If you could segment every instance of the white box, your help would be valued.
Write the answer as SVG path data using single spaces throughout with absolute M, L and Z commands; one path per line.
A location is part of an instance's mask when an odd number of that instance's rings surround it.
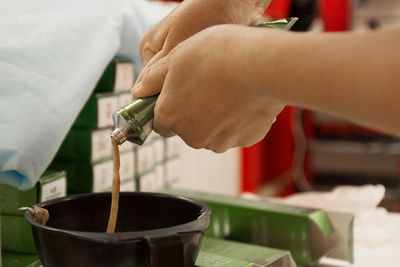
M 118 96 L 118 104 L 120 108 L 121 108 L 130 104 L 131 102 L 132 104 L 132 96 L 130 92 L 126 93 L 120 93 Z
M 103 162 L 93 165 L 93 192 L 102 192 L 112 187 L 113 173 L 113 160 Z
M 116 92 L 124 91 L 128 91 L 132 89 L 134 83 L 135 77 L 135 68 L 133 63 L 125 62 L 120 62 L 116 63 L 115 73 L 115 77 L 114 90 Z
M 111 131 L 111 128 L 106 128 L 104 129 L 100 129 L 92 130 L 91 135 L 91 161 L 94 162 L 103 158 L 111 157 L 112 153 L 112 147 L 110 135 Z
M 175 137 L 166 138 L 166 157 L 169 158 L 179 156 L 182 152 L 183 148 L 187 145 L 177 136 L 173 136 Z
M 120 154 L 120 176 L 121 182 L 129 179 L 133 177 L 134 177 L 135 172 L 134 169 L 134 151 L 129 151 Z
M 63 197 L 67 195 L 67 178 L 65 175 L 61 177 L 57 177 L 56 179 L 49 181 L 45 181 L 41 183 L 40 192 L 40 202 L 46 201 L 52 199 L 60 197 Z
M 153 148 L 153 153 L 154 163 L 157 164 L 163 162 L 165 159 L 166 153 L 165 155 L 164 147 L 165 143 L 165 139 L 160 137 L 157 137 L 152 140 L 151 144 Z
M 132 178 L 126 181 L 122 182 L 121 181 L 120 190 L 122 192 L 132 192 L 136 191 L 136 183 L 134 179 Z
M 102 97 L 97 98 L 97 105 L 98 111 L 97 109 L 98 124 L 98 128 L 108 127 L 109 126 L 113 126 L 112 113 L 117 110 L 118 110 L 119 107 L 118 102 L 118 97 L 119 96 L 115 95 L 114 96 L 110 96 Z
M 144 143 L 143 145 L 138 147 L 137 150 L 137 172 L 138 174 L 142 174 L 153 169 L 155 164 L 153 147 L 151 143 Z
M 156 175 L 154 171 L 150 171 L 140 176 L 140 191 L 145 192 L 150 192 L 155 190 L 156 186 L 155 187 L 156 181 Z

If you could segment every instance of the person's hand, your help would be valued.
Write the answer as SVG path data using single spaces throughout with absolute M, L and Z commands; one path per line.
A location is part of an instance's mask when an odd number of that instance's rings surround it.
M 219 24 L 237 24 L 248 25 L 258 20 L 271 0 L 186 0 L 180 4 L 167 16 L 150 30 L 141 40 L 139 44 L 139 50 L 143 67 L 151 62 L 155 62 L 168 54 L 176 45 L 202 30 L 208 27 Z
M 252 145 L 262 139 L 268 131 L 276 116 L 283 108 L 282 104 L 268 97 L 263 87 L 259 86 L 252 77 L 254 70 L 251 65 L 252 60 L 257 60 L 258 55 L 253 48 L 254 41 L 253 37 L 266 30 L 247 27 L 228 25 L 221 25 L 206 29 L 181 43 L 165 57 L 150 66 L 145 67 L 140 76 L 140 82 L 136 83 L 133 89 L 133 94 L 135 98 L 153 95 L 161 91 L 155 109 L 155 115 L 153 123 L 155 131 L 164 136 L 179 135 L 190 147 L 211 149 L 216 152 L 223 152 L 232 147 L 238 146 L 243 147 Z

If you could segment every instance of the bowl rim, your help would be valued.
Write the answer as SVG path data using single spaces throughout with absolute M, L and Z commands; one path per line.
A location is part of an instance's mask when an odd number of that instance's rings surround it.
M 122 244 L 128 242 L 140 241 L 145 238 L 153 238 L 164 237 L 172 235 L 200 232 L 205 232 L 210 225 L 211 209 L 208 205 L 198 200 L 178 195 L 154 192 L 121 192 L 120 195 L 140 195 L 164 198 L 164 197 L 173 198 L 186 201 L 199 206 L 200 210 L 200 215 L 194 220 L 189 222 L 168 227 L 141 231 L 119 232 L 112 233 L 100 232 L 91 232 L 67 230 L 43 225 L 34 221 L 30 212 L 26 211 L 24 215 L 25 220 L 34 228 L 43 231 L 55 233 L 67 236 L 96 242 Z M 90 193 L 76 194 L 53 199 L 41 202 L 35 205 L 40 207 L 66 201 L 71 201 L 76 199 L 85 198 L 96 196 L 104 196 L 111 195 L 111 192 L 100 192 L 98 193 Z

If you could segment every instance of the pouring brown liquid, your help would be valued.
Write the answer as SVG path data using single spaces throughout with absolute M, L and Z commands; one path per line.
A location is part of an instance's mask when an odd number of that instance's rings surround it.
M 106 232 L 109 233 L 114 233 L 116 225 L 117 220 L 119 200 L 120 186 L 120 176 L 119 172 L 120 166 L 120 158 L 118 145 L 117 141 L 113 138 L 111 138 L 112 140 L 113 152 L 113 169 L 114 177 L 113 175 L 112 194 L 112 198 L 108 224 Z

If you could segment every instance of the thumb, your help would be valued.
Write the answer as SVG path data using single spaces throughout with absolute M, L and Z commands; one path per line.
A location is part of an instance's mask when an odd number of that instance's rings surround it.
M 132 89 L 132 97 L 135 99 L 155 95 L 160 92 L 163 86 L 166 76 L 168 72 L 168 56 L 161 59 L 153 64 L 146 66 L 142 71 L 137 81 Z

